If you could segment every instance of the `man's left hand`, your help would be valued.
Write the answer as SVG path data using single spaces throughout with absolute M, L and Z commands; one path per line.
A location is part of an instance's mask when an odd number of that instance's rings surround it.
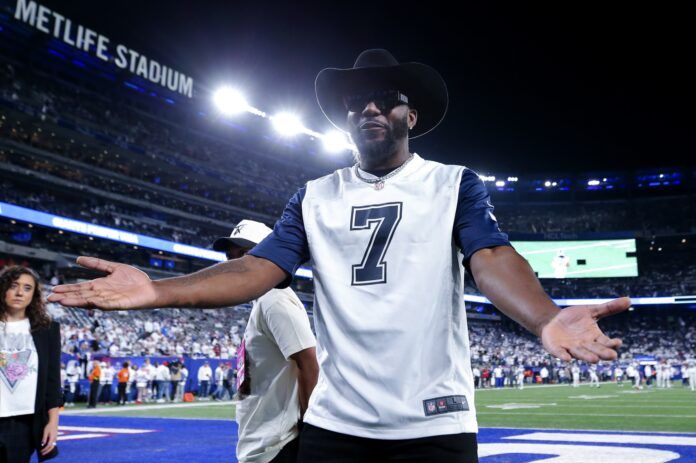
M 597 322 L 601 318 L 625 311 L 631 304 L 629 297 L 624 297 L 601 304 L 596 305 L 574 306 L 563 309 L 546 324 L 541 332 L 541 338 L 544 348 L 553 355 L 565 361 L 569 361 L 573 358 L 593 363 L 603 360 L 613 360 L 617 358 L 617 350 L 623 342 L 617 338 L 612 339 L 606 336 L 600 329 Z

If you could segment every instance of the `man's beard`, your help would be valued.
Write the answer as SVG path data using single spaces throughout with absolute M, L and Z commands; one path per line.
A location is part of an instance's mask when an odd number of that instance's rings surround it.
M 408 136 L 408 113 L 400 120 L 394 122 L 393 127 L 385 126 L 385 134 L 383 140 L 365 140 L 359 128 L 355 128 L 351 134 L 351 136 L 358 150 L 354 155 L 355 161 L 360 164 L 361 160 L 369 160 L 371 165 L 379 165 L 388 159 L 396 150 L 398 141 Z

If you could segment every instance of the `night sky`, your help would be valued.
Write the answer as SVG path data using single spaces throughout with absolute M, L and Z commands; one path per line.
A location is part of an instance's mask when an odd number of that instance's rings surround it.
M 430 134 L 413 142 L 413 149 L 429 159 L 466 165 L 483 172 L 498 172 L 512 175 L 529 172 L 572 172 L 696 165 L 693 139 L 687 103 L 693 93 L 694 77 L 686 72 L 693 59 L 693 26 L 688 24 L 686 12 L 652 5 L 648 9 L 633 3 L 608 8 L 602 3 L 500 5 L 496 7 L 463 5 L 460 9 L 411 7 L 409 3 L 325 3 L 204 1 L 191 2 L 135 1 L 104 2 L 43 0 L 43 4 L 107 36 L 194 77 L 199 95 L 225 82 L 244 88 L 250 102 L 263 110 L 292 109 L 299 111 L 308 127 L 321 131 L 330 127 L 316 104 L 313 85 L 315 76 L 323 67 L 351 67 L 358 54 L 365 48 L 387 48 L 401 61 L 419 61 L 435 67 L 444 77 L 450 89 L 450 109 L 443 124 Z

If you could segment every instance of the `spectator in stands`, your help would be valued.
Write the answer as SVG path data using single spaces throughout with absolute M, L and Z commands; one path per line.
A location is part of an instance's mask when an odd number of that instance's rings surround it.
M 143 366 L 138 368 L 136 372 L 136 383 L 137 393 L 136 404 L 140 404 L 147 400 L 147 391 L 149 379 L 149 371 Z
M 499 365 L 497 365 L 493 370 L 493 376 L 495 380 L 495 387 L 498 388 L 502 388 L 504 385 L 504 379 L 503 368 Z
M 160 388 L 161 390 L 160 377 L 161 375 L 158 374 L 159 370 L 159 362 L 156 361 L 152 366 L 151 371 L 150 369 L 151 375 L 152 392 L 151 399 L 154 400 L 159 400 Z
M 169 367 L 168 362 L 164 361 L 162 364 L 157 367 L 155 374 L 156 379 L 159 385 L 157 397 L 157 402 L 162 403 L 166 401 L 170 401 L 171 399 L 169 392 L 170 383 L 171 379 Z
M 138 367 L 133 362 L 129 362 L 129 380 L 127 384 L 126 391 L 126 395 L 129 403 L 133 403 L 136 399 L 137 393 L 136 379 L 136 375 Z
M 689 386 L 691 391 L 694 392 L 696 391 L 696 361 L 691 360 L 688 365 L 686 369 L 686 373 L 685 375 L 688 380 Z
M 479 365 L 474 365 L 472 369 L 472 371 L 474 378 L 474 384 L 477 389 L 482 387 L 481 382 L 481 371 L 478 366 Z
M 223 387 L 228 395 L 228 399 L 232 400 L 235 392 L 234 389 L 236 382 L 237 373 L 235 368 L 232 368 L 231 364 L 227 363 L 225 373 L 225 378 L 223 381 Z
M 122 369 L 117 373 L 118 381 L 118 400 L 117 405 L 125 405 L 127 400 L 126 389 L 129 382 L 130 377 L 129 362 L 125 361 L 122 365 Z
M 181 364 L 181 371 L 180 369 L 181 376 L 177 390 L 176 401 L 183 401 L 183 397 L 186 392 L 186 385 L 188 378 L 189 373 L 188 370 L 183 362 Z
M 154 385 L 154 375 L 155 367 L 150 363 L 150 359 L 146 358 L 143 364 L 140 369 L 143 370 L 146 380 L 146 385 L 145 396 L 141 399 L 145 402 L 151 401 L 153 395 Z
M 181 379 L 181 363 L 177 360 L 173 362 L 169 365 L 170 373 L 170 396 L 172 401 L 177 401 L 176 399 L 178 395 L 178 389 L 179 383 Z
M 572 378 L 572 387 L 579 387 L 580 381 L 580 370 L 579 366 L 575 363 L 574 362 L 571 368 Z
M 91 359 L 91 352 L 89 351 L 89 347 L 86 342 L 82 342 L 79 346 L 79 351 L 75 354 L 78 356 L 78 360 L 81 372 L 81 378 L 87 378 L 87 365 Z
M 66 393 L 66 407 L 73 407 L 74 405 L 75 396 L 77 392 L 77 384 L 80 377 L 80 370 L 76 360 L 69 360 L 66 368 L 66 372 L 68 385 Z
M 101 370 L 101 366 L 99 361 L 94 360 L 92 363 L 92 367 L 91 371 L 89 375 L 90 389 L 89 398 L 89 403 L 87 408 L 96 408 L 101 387 L 100 388 Z
M 38 450 L 41 460 L 54 457 L 57 453 L 59 408 L 62 404 L 62 390 L 60 380 L 60 326 L 48 316 L 43 298 L 38 274 L 31 269 L 13 265 L 0 271 L 0 361 L 6 381 L 0 381 L 0 461 L 28 463 L 33 453 Z
M 222 396 L 224 392 L 223 385 L 226 372 L 225 371 L 224 363 L 220 362 L 216 368 L 214 374 L 216 389 L 214 395 L 214 400 L 222 400 Z M 216 357 L 220 357 L 217 354 Z
M 101 365 L 100 388 L 100 402 L 106 404 L 110 404 L 112 399 L 112 391 L 113 381 L 115 374 L 114 370 L 110 362 L 102 361 L 100 367 Z
M 209 388 L 210 382 L 212 378 L 213 373 L 208 361 L 205 361 L 203 365 L 198 369 L 198 374 L 199 400 L 208 400 Z

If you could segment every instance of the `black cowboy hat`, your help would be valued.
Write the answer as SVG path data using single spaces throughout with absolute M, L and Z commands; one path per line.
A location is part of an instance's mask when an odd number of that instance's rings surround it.
M 448 92 L 444 80 L 436 70 L 424 64 L 414 62 L 400 63 L 385 49 L 370 49 L 362 52 L 358 57 L 353 67 L 347 69 L 327 68 L 319 72 L 315 81 L 315 89 L 318 103 L 323 112 L 332 124 L 343 131 L 347 131 L 347 110 L 342 99 L 349 94 L 377 90 L 397 90 L 408 97 L 410 106 L 418 111 L 418 121 L 409 134 L 409 138 L 416 138 L 433 130 L 444 118 L 448 105 Z

